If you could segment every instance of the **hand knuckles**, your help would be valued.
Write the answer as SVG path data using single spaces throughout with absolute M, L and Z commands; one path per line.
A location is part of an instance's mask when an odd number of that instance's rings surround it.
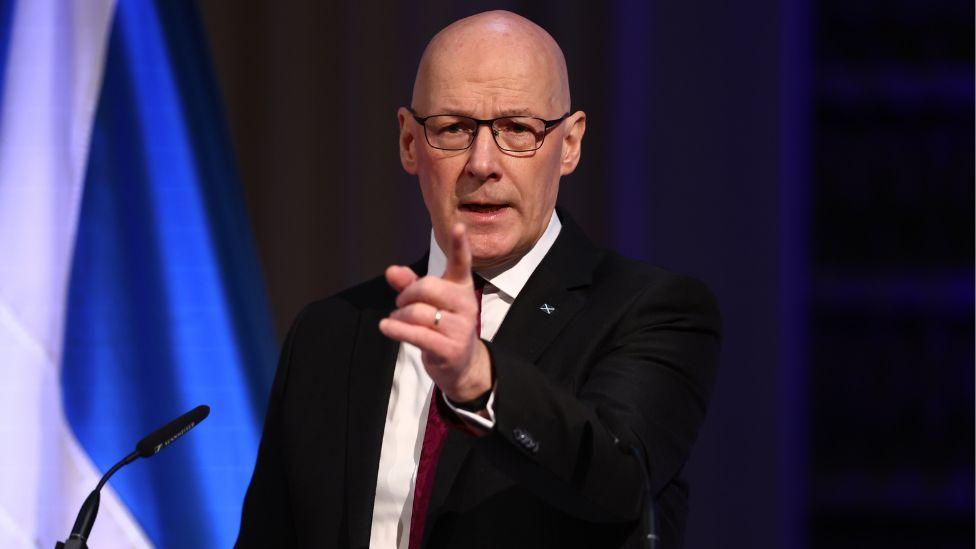
M 424 301 L 431 292 L 431 282 L 429 277 L 424 277 L 413 284 L 401 294 L 407 302 Z
M 426 276 L 419 280 L 419 289 L 424 292 L 429 292 L 435 290 L 440 283 L 441 279 L 437 277 L 431 276 Z
M 416 318 L 419 314 L 419 304 L 415 303 L 411 303 L 404 306 L 401 310 L 405 315 L 411 318 Z

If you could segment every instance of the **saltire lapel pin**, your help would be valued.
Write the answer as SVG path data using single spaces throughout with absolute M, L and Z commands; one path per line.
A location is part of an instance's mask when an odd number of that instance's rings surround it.
M 556 309 L 548 304 L 549 303 L 545 303 L 538 309 L 544 311 L 547 315 L 551 315 Z

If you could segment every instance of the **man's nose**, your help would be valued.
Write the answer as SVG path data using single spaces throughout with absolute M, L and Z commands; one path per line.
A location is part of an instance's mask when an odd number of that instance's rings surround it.
M 466 168 L 469 175 L 481 181 L 500 178 L 500 172 L 499 157 L 502 153 L 495 143 L 490 126 L 485 125 L 479 127 L 475 135 L 474 141 L 470 147 L 470 153 Z

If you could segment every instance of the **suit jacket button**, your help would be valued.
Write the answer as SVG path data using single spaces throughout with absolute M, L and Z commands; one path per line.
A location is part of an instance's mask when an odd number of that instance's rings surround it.
M 519 445 L 526 451 L 535 454 L 538 450 L 538 442 L 533 438 L 531 434 L 520 428 L 514 428 L 512 432 Z

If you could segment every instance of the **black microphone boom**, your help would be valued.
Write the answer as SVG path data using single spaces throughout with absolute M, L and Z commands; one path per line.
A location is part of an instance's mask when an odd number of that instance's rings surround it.
M 100 499 L 100 490 L 111 476 L 122 467 L 141 457 L 147 458 L 153 456 L 201 422 L 209 415 L 210 410 L 209 406 L 201 405 L 182 415 L 156 430 L 138 442 L 135 450 L 113 466 L 101 479 L 95 488 L 86 499 L 81 508 L 67 540 L 56 544 L 56 549 L 87 549 L 87 541 L 97 515 Z
M 173 420 L 144 438 L 137 443 L 136 450 L 140 457 L 151 457 L 193 428 L 197 424 L 203 421 L 209 415 L 210 409 L 207 405 L 201 405 Z

